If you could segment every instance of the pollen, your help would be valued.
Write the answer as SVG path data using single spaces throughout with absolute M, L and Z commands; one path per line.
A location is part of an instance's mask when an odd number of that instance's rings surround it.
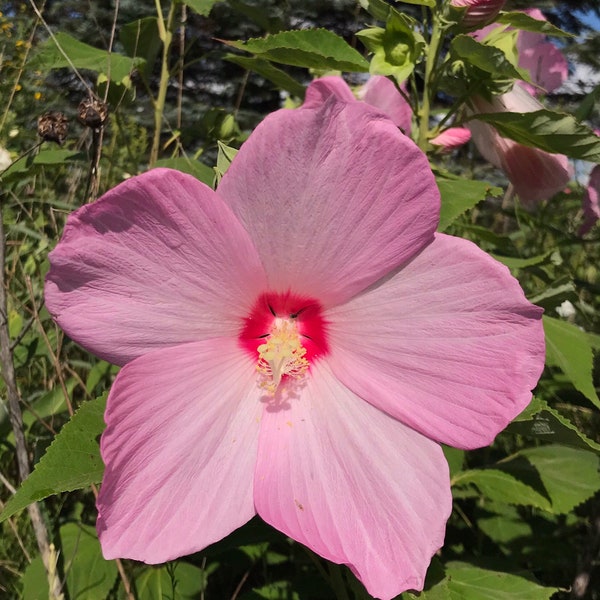
M 256 369 L 262 376 L 259 386 L 272 395 L 275 394 L 284 376 L 299 379 L 303 377 L 309 366 L 309 361 L 305 358 L 306 349 L 302 346 L 296 323 L 290 320 L 277 318 L 271 332 L 266 339 L 265 343 L 258 346 L 259 359 Z

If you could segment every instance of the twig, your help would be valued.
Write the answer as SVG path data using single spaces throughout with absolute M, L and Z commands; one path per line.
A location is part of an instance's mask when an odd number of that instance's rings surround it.
M 13 433 L 15 437 L 15 448 L 20 481 L 25 481 L 30 471 L 26 441 L 24 436 L 22 414 L 20 406 L 20 399 L 16 381 L 13 358 L 10 348 L 10 337 L 8 326 L 6 287 L 4 279 L 5 265 L 5 237 L 3 219 L 3 198 L 0 194 L 0 366 L 5 383 L 7 393 L 9 409 L 9 417 Z M 49 538 L 42 516 L 39 504 L 35 502 L 27 507 L 34 531 L 39 550 L 47 573 L 50 589 L 50 598 L 54 600 L 62 600 L 63 596 L 57 579 L 51 577 L 51 562 Z

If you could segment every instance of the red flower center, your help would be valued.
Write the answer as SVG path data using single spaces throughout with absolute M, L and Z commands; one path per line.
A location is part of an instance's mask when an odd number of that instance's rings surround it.
M 239 337 L 241 343 L 257 360 L 257 370 L 261 375 L 262 380 L 260 385 L 273 395 L 281 382 L 288 378 L 301 378 L 309 368 L 311 360 L 328 353 L 327 332 L 327 324 L 322 315 L 322 308 L 318 301 L 289 292 L 284 294 L 276 293 L 265 293 L 258 298 L 245 322 Z

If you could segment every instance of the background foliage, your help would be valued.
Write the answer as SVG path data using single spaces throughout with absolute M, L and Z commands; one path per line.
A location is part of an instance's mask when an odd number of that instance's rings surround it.
M 3 275 L 0 314 L 3 377 L 0 381 L 0 528 L 0 596 L 31 599 L 60 596 L 74 600 L 110 598 L 313 599 L 334 597 L 330 581 L 345 600 L 368 597 L 349 571 L 329 564 L 255 518 L 228 538 L 197 554 L 159 567 L 103 560 L 95 531 L 94 487 L 103 475 L 97 440 L 103 428 L 102 403 L 118 368 L 94 358 L 73 344 L 53 323 L 45 309 L 42 292 L 48 252 L 59 238 L 67 213 L 130 176 L 160 164 L 187 171 L 212 185 L 259 119 L 283 104 L 296 105 L 313 76 L 340 71 L 355 85 L 367 80 L 373 48 L 355 33 L 368 27 L 385 27 L 390 5 L 382 1 L 185 0 L 163 5 L 145 0 L 98 1 L 48 0 L 44 3 L 0 2 L 0 164 L 1 235 Z M 599 143 L 581 123 L 598 128 L 600 88 L 575 75 L 585 66 L 599 73 L 599 3 L 593 2 L 536 2 L 553 24 L 574 35 L 555 39 L 571 61 L 572 82 L 545 99 L 547 114 L 491 120 L 516 140 L 575 157 L 575 177 L 565 190 L 530 210 L 511 197 L 504 174 L 484 161 L 471 144 L 447 154 L 436 152 L 421 135 L 421 146 L 429 152 L 442 194 L 441 230 L 473 240 L 512 270 L 532 302 L 544 307 L 548 365 L 531 404 L 489 448 L 468 452 L 445 448 L 451 468 L 454 504 L 443 551 L 434 558 L 422 599 L 600 598 L 600 400 L 598 395 L 600 332 L 600 228 L 581 238 L 582 198 L 591 161 L 600 162 Z M 415 50 L 406 64 L 391 66 L 409 72 L 416 97 L 431 93 L 431 111 L 414 130 L 427 133 L 454 105 L 449 90 L 428 88 L 424 47 L 413 37 L 407 42 Z M 16 493 L 24 474 L 17 461 L 18 438 L 10 395 L 17 390 L 28 463 L 37 467 Z M 41 527 L 47 531 L 50 565 L 43 566 L 33 513 L 22 509 L 39 499 Z M 475 83 L 504 81 L 508 67 L 502 57 L 499 64 L 486 62 Z M 429 0 L 390 4 L 423 25 Z M 51 133 L 38 137 L 38 117 L 52 110 Z M 68 132 L 56 131 L 57 111 L 68 119 Z M 506 10 L 530 7 L 530 2 L 508 2 Z

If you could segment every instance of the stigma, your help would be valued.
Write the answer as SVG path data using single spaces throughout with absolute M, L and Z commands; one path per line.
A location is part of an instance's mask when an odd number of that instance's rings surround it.
M 259 359 L 256 368 L 261 377 L 258 385 L 271 395 L 275 395 L 284 377 L 290 377 L 296 379 L 301 379 L 309 368 L 309 362 L 305 356 L 307 351 L 302 344 L 296 320 L 276 317 L 273 322 L 272 330 L 265 338 L 265 343 L 260 344 L 257 348 Z

